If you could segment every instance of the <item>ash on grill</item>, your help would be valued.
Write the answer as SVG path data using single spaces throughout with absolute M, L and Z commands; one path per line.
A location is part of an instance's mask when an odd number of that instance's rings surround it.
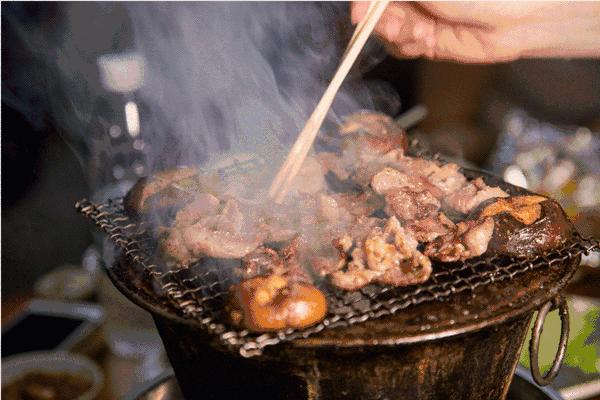
M 549 253 L 536 257 L 518 258 L 500 255 L 472 258 L 461 262 L 445 263 L 434 263 L 432 274 L 424 284 L 401 288 L 373 285 L 368 285 L 357 291 L 347 292 L 322 284 L 318 284 L 326 296 L 329 310 L 324 320 L 316 325 L 303 329 L 288 329 L 276 332 L 259 334 L 236 328 L 229 324 L 224 311 L 229 289 L 232 284 L 231 277 L 223 274 L 223 264 L 240 264 L 234 260 L 207 259 L 193 264 L 188 268 L 170 269 L 156 262 L 156 241 L 149 233 L 149 223 L 131 220 L 124 211 L 122 199 L 97 204 L 84 200 L 77 204 L 78 210 L 96 223 L 144 273 L 143 279 L 152 279 L 161 290 L 153 295 L 162 297 L 181 317 L 197 321 L 224 346 L 246 357 L 260 355 L 265 347 L 298 338 L 303 338 L 326 329 L 349 325 L 397 313 L 412 305 L 430 301 L 440 301 L 457 293 L 475 290 L 479 287 L 510 279 L 520 274 L 536 269 L 549 268 L 598 248 L 598 244 L 590 239 L 585 239 L 576 234 Z M 465 177 L 473 178 L 483 176 L 489 185 L 498 186 L 512 195 L 527 193 L 520 189 L 509 185 L 481 172 L 464 170 Z M 417 152 L 418 144 L 412 143 L 413 154 Z

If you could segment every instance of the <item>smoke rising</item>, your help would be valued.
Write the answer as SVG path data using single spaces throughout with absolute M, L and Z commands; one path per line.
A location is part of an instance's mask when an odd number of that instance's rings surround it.
M 151 146 L 162 150 L 150 157 L 151 170 L 171 165 L 173 160 L 184 164 L 197 163 L 221 151 L 249 151 L 272 155 L 280 152 L 295 139 L 326 87 L 337 66 L 351 31 L 346 4 L 340 3 L 129 3 L 127 8 L 134 27 L 136 48 L 146 59 L 146 80 L 138 95 L 150 113 L 142 118 L 146 121 L 146 133 L 151 135 Z M 362 108 L 382 108 L 393 113 L 398 105 L 397 98 L 388 93 L 384 97 L 386 104 L 375 104 L 368 86 L 356 79 L 349 79 L 338 95 L 328 119 L 328 123 L 339 123 L 342 116 Z M 362 63 L 370 61 L 365 56 Z
M 68 3 L 3 6 L 3 20 L 16 34 L 11 46 L 29 57 L 3 74 L 3 100 L 20 111 L 39 127 L 47 114 L 64 135 L 82 161 L 82 167 L 89 169 L 89 158 L 102 151 L 105 159 L 123 157 L 123 149 L 115 149 L 110 132 L 125 102 L 134 101 L 140 105 L 140 136 L 146 145 L 148 167 L 144 173 L 180 164 L 198 164 L 223 151 L 257 152 L 270 158 L 283 153 L 295 139 L 326 87 L 337 66 L 352 31 L 347 3 L 310 3 L 306 2 L 256 3 L 203 2 L 197 3 Z M 383 57 L 383 48 L 372 39 L 338 95 L 324 127 L 339 123 L 343 116 L 359 109 L 374 109 L 393 114 L 400 108 L 397 96 L 381 83 L 361 81 L 360 73 Z M 119 100 L 102 85 L 98 60 L 106 55 L 131 52 L 141 55 L 145 61 L 143 83 L 140 89 Z

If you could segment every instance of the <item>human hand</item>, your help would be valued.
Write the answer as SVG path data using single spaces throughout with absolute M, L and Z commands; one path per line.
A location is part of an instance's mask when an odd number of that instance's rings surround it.
M 396 57 L 412 58 L 421 57 L 470 63 L 489 63 L 515 60 L 519 58 L 548 57 L 600 57 L 600 2 L 394 2 L 390 3 L 375 29 L 375 33 L 384 41 L 389 52 Z M 354 1 L 351 6 L 352 23 L 358 23 L 366 13 L 369 2 Z

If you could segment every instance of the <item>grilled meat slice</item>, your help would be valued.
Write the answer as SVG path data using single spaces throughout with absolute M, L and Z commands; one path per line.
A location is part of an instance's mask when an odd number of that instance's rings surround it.
M 510 196 L 501 189 L 497 187 L 490 187 L 486 185 L 482 178 L 477 178 L 448 196 L 445 200 L 445 204 L 451 208 L 465 214 L 467 214 L 483 202 L 492 198 L 502 198 Z
M 178 211 L 173 224 L 176 226 L 188 226 L 198 222 L 201 218 L 212 215 L 217 215 L 220 203 L 219 199 L 212 195 L 207 193 L 198 193 L 191 202 Z
M 176 214 L 175 223 L 172 227 L 162 228 L 162 234 L 159 240 L 159 246 L 166 261 L 182 265 L 187 265 L 205 256 L 217 258 L 241 258 L 259 246 L 265 237 L 248 226 L 236 200 L 230 199 L 215 207 L 214 200 L 208 195 L 204 200 L 211 205 L 191 203 Z
M 378 194 L 383 195 L 387 194 L 389 191 L 397 189 L 404 188 L 417 193 L 427 191 L 437 198 L 441 197 L 442 193 L 436 186 L 432 185 L 424 175 L 406 173 L 394 168 L 389 167 L 385 167 L 371 177 L 370 184 L 371 188 Z
M 357 241 L 356 246 L 348 258 L 349 262 L 344 270 L 337 270 L 331 274 L 331 282 L 334 286 L 346 290 L 356 290 L 372 282 L 376 282 L 396 286 L 404 286 L 423 282 L 429 278 L 431 271 L 431 261 L 417 249 L 418 243 L 401 225 L 395 217 L 390 217 L 384 229 L 376 227 L 362 240 Z
M 313 283 L 312 278 L 302 265 L 299 259 L 299 248 L 302 240 L 297 236 L 278 251 L 264 246 L 259 247 L 246 255 L 242 260 L 242 279 L 249 279 L 257 276 L 276 275 L 283 276 L 291 282 L 296 282 Z
M 414 187 L 414 183 L 410 176 L 393 168 L 385 167 L 371 178 L 371 187 L 377 194 L 384 195 L 392 189 L 403 188 L 409 188 Z
M 386 212 L 390 215 L 394 215 L 398 218 L 405 221 L 414 220 L 418 220 L 429 217 L 434 214 L 436 214 L 440 207 L 440 202 L 429 191 L 415 192 L 405 188 L 397 188 L 387 192 L 385 196 L 387 205 Z
M 430 242 L 437 238 L 437 237 L 445 235 L 455 230 L 456 226 L 451 220 L 446 217 L 444 213 L 440 212 L 435 216 L 431 216 L 417 220 L 407 221 L 407 229 L 410 233 L 413 236 L 420 242 L 425 243 Z
M 283 275 L 285 272 L 285 266 L 279 254 L 274 249 L 262 246 L 245 255 L 242 260 L 242 279 L 249 279 L 258 276 L 264 276 L 273 274 L 278 275 Z
M 383 155 L 393 150 L 400 150 L 403 154 L 406 150 L 408 146 L 408 140 L 406 134 L 396 123 L 392 118 L 384 114 L 369 112 L 358 112 L 345 118 L 344 124 L 339 129 L 339 134 L 345 137 L 344 144 L 347 146 L 351 146 L 361 153 L 367 153 L 371 155 Z
M 477 220 L 468 220 L 457 224 L 455 231 L 439 237 L 427 245 L 425 250 L 425 254 L 430 257 L 445 262 L 453 262 L 479 256 L 486 252 L 493 233 L 495 224 L 492 218 L 488 217 Z

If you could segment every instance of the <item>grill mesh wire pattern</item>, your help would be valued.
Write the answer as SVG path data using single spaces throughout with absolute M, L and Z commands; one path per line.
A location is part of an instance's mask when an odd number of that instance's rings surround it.
M 246 357 L 259 356 L 265 347 L 300 338 L 304 338 L 328 328 L 350 325 L 394 314 L 410 306 L 429 301 L 442 300 L 456 293 L 475 290 L 479 287 L 510 279 L 517 275 L 544 267 L 559 265 L 591 251 L 600 249 L 599 243 L 592 238 L 584 238 L 576 234 L 560 248 L 538 257 L 516 259 L 500 255 L 474 258 L 460 263 L 433 263 L 434 271 L 424 284 L 400 288 L 372 285 L 353 292 L 343 292 L 324 283 L 318 284 L 328 299 L 328 312 L 324 320 L 318 324 L 302 330 L 288 329 L 284 331 L 260 334 L 238 329 L 228 324 L 224 311 L 229 286 L 234 283 L 230 275 L 224 276 L 219 260 L 196 263 L 186 268 L 168 268 L 155 261 L 156 241 L 153 237 L 150 223 L 134 220 L 128 217 L 124 211 L 122 198 L 98 204 L 85 199 L 77 203 L 76 209 L 90 219 L 114 242 L 131 261 L 158 289 L 157 296 L 163 297 L 182 317 L 195 320 L 209 333 L 218 337 L 222 344 Z

